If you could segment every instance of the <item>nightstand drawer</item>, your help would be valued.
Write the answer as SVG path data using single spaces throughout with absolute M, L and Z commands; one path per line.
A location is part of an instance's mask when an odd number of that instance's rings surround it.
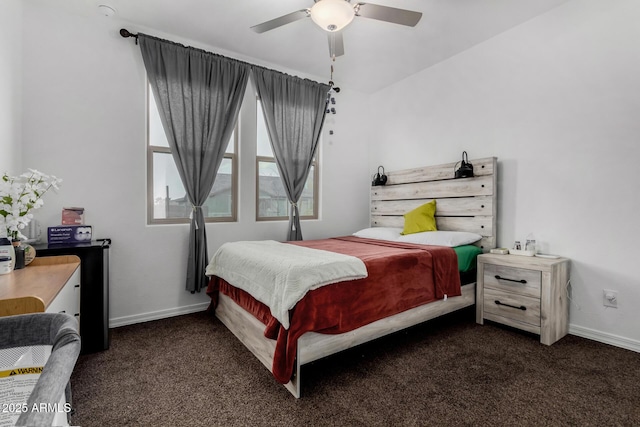
M 485 264 L 484 271 L 484 284 L 485 288 L 491 288 L 498 289 L 523 295 L 527 295 L 536 298 L 540 299 L 541 277 L 541 272 L 537 270 L 533 270 L 490 264 Z
M 536 298 L 515 294 L 494 289 L 484 288 L 484 309 L 485 313 L 493 314 L 505 318 L 535 326 L 540 328 L 540 298 Z

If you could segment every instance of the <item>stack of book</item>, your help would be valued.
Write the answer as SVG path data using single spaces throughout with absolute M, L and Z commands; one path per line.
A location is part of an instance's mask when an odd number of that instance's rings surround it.
M 62 209 L 62 218 L 61 225 L 57 226 L 48 227 L 48 244 L 65 243 L 87 243 L 91 241 L 92 237 L 92 226 L 84 224 L 84 208 L 78 207 L 67 207 Z

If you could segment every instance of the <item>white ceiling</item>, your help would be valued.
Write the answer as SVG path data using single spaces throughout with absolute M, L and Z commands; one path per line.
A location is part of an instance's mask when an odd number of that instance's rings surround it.
M 334 80 L 337 85 L 364 92 L 371 93 L 422 70 L 537 16 L 570 0 L 371 0 L 370 3 L 423 12 L 422 20 L 414 28 L 358 17 L 343 31 L 345 54 L 334 62 Z M 271 64 L 328 82 L 331 63 L 326 33 L 307 18 L 261 34 L 249 30 L 252 26 L 294 11 L 311 7 L 314 0 L 64 0 L 58 3 L 77 13 L 98 13 L 97 4 L 109 5 L 117 11 L 116 17 L 130 25 L 127 29 L 134 33 L 142 29 L 154 36 L 151 29 L 196 41 L 225 51 L 237 53 L 239 59 L 255 58 L 263 64 Z

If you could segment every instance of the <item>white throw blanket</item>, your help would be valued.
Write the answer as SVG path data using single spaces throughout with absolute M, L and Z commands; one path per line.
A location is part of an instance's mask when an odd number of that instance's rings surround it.
M 271 313 L 281 324 L 284 328 L 289 329 L 289 311 L 308 291 L 329 284 L 368 277 L 366 267 L 360 259 L 352 256 L 268 240 L 269 241 L 247 241 L 226 243 L 221 246 L 212 258 L 206 269 L 206 276 L 216 275 L 234 286 L 247 292 L 270 308 Z

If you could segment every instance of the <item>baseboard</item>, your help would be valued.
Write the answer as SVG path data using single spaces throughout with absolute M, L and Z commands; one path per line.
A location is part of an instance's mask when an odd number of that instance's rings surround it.
M 633 351 L 640 353 L 640 341 L 634 340 L 627 338 L 584 327 L 573 325 L 569 325 L 569 334 L 570 334 L 589 339 Z
M 150 312 L 140 314 L 109 319 L 109 328 L 114 328 L 127 325 L 162 319 L 181 315 L 204 311 L 208 308 L 210 302 L 201 303 L 169 309 Z

